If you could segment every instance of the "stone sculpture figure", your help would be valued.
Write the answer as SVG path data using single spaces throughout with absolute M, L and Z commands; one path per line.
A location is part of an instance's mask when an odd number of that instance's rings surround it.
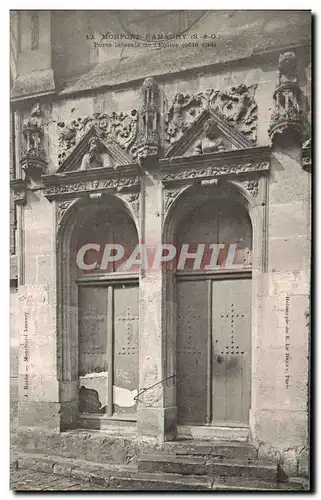
M 100 152 L 100 145 L 99 141 L 96 137 L 92 137 L 88 142 L 89 149 L 88 153 L 85 154 L 82 160 L 80 170 L 87 170 L 93 168 L 99 168 L 103 167 L 103 161 Z
M 205 137 L 196 143 L 195 148 L 195 154 L 203 154 L 216 152 L 226 150 L 222 139 L 217 136 L 217 130 L 215 120 L 210 118 L 203 124 L 203 129 Z

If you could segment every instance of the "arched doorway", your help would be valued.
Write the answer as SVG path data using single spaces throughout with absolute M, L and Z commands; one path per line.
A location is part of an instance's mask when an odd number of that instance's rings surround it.
M 107 196 L 101 200 L 87 200 L 87 203 L 76 203 L 72 209 L 63 229 L 62 240 L 61 264 L 62 308 L 61 326 L 62 346 L 62 387 L 66 386 L 65 381 L 69 381 L 73 400 L 76 404 L 77 420 L 79 426 L 102 428 L 101 419 L 110 419 L 135 421 L 137 405 L 135 398 L 138 392 L 139 352 L 138 326 L 139 320 L 139 300 L 138 273 L 136 269 L 124 270 L 124 264 L 138 242 L 137 229 L 133 220 L 123 203 L 115 197 Z M 110 248 L 118 245 L 124 248 L 124 258 L 113 260 L 116 251 Z
M 186 259 L 183 265 L 177 266 L 175 274 L 177 319 L 176 324 L 176 360 L 178 425 L 247 426 L 249 421 L 249 412 L 251 404 L 251 367 L 252 237 L 252 226 L 243 197 L 226 184 L 224 188 L 195 188 L 183 195 L 176 214 L 173 237 L 179 252 L 183 245 L 188 245 L 188 252 L 192 254 L 204 246 L 204 251 L 200 264 L 195 266 L 196 259 Z

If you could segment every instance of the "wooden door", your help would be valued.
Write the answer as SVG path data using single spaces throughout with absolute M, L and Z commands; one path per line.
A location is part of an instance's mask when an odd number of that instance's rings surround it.
M 135 414 L 137 405 L 135 398 L 138 392 L 138 287 L 136 283 L 115 283 L 102 286 L 79 286 L 79 307 L 78 311 L 79 327 L 78 347 L 79 351 L 79 412 L 84 413 L 102 413 L 112 416 L 122 415 L 129 418 Z
M 177 389 L 178 421 L 182 424 L 238 425 L 248 423 L 250 404 L 251 342 L 251 279 L 238 277 L 233 279 L 222 279 L 185 280 L 177 282 Z
M 206 281 L 194 281 L 182 281 L 177 283 L 177 306 L 178 310 L 177 321 L 177 390 L 178 422 L 183 423 L 204 424 L 208 422 L 208 410 L 207 406 L 208 390 L 207 360 L 208 342 L 208 330 L 207 305 L 206 301 L 207 293 L 207 285 Z
M 240 423 L 247 424 L 249 419 L 250 399 L 251 354 L 251 279 L 228 279 L 220 281 L 212 281 L 212 421 L 217 424 L 221 422 L 228 423 Z
M 139 338 L 138 334 L 139 314 L 139 290 L 137 285 L 128 285 L 114 288 L 114 340 L 113 359 L 114 369 L 113 392 L 113 410 L 114 414 L 126 414 L 131 415 L 135 413 L 137 409 L 137 403 L 135 399 L 138 393 L 139 359 Z

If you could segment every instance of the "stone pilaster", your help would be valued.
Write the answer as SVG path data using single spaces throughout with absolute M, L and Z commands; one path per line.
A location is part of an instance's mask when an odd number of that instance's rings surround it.
M 156 437 L 161 440 L 165 440 L 173 435 L 176 430 L 176 409 L 173 388 L 175 384 L 174 373 L 168 373 L 173 369 L 173 365 L 167 362 L 167 352 L 171 347 L 168 343 L 167 332 L 165 321 L 166 313 L 165 290 L 166 278 L 165 271 L 159 268 L 154 269 L 149 265 L 142 273 L 140 280 L 140 321 L 139 388 L 142 393 L 139 397 L 138 416 L 138 434 Z M 148 248 L 148 255 L 154 256 L 156 247 L 162 243 L 162 221 L 163 217 L 162 184 L 157 167 L 157 159 L 152 164 L 152 168 L 145 169 L 142 178 L 142 207 L 141 218 L 142 224 L 141 229 L 142 241 Z
M 251 426 L 252 434 L 262 456 L 276 453 L 284 463 L 284 469 L 292 475 L 297 474 L 298 458 L 306 444 L 308 428 L 307 414 L 308 394 L 309 330 L 308 319 L 310 284 L 310 233 L 309 174 L 301 169 L 301 145 L 294 146 L 275 148 L 271 158 L 271 171 L 269 180 L 268 207 L 268 240 L 266 272 L 262 274 L 258 298 L 258 335 L 252 347 L 253 353 L 253 369 Z

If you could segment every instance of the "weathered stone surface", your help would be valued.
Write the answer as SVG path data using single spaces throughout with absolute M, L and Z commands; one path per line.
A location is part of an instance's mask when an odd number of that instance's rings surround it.
M 299 476 L 308 477 L 309 475 L 309 468 L 310 462 L 309 464 L 310 456 L 309 451 L 306 447 L 299 453 L 298 458 L 298 474 Z
M 159 456 L 150 456 L 146 455 L 139 459 L 138 464 L 138 472 L 159 473 L 168 473 L 188 475 L 203 475 L 206 471 L 206 458 L 184 457 L 173 457 L 169 455 Z
M 277 464 L 264 464 L 257 461 L 252 461 L 248 463 L 239 463 L 236 461 L 228 460 L 225 462 L 217 462 L 209 459 L 206 465 L 207 475 L 214 476 L 237 477 L 259 479 L 265 481 L 277 481 L 277 474 L 278 468 Z

